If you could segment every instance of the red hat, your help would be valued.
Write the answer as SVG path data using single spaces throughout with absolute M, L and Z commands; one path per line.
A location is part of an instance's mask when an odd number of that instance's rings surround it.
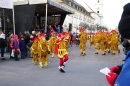
M 84 30 L 84 28 L 80 28 L 79 32 L 83 32 Z
M 100 30 L 98 31 L 101 33 L 104 31 Z
M 31 41 L 34 42 L 40 41 L 39 40 L 39 38 L 35 38 Z
M 43 37 L 47 34 L 43 33 L 42 32 L 41 37 Z
M 63 36 L 64 35 L 68 34 L 68 32 L 63 32 Z
M 110 32 L 115 33 L 116 33 L 116 30 L 113 30 Z
M 12 36 L 16 39 L 18 39 L 18 35 L 16 34 L 15 34 Z
M 92 33 L 92 35 L 95 35 L 95 33 Z
M 58 33 L 58 38 L 59 40 L 63 40 L 64 38 L 64 36 L 61 32 L 59 35 Z

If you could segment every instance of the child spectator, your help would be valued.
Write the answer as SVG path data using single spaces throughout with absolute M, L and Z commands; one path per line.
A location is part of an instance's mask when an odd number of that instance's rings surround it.
M 11 40 L 10 45 L 11 50 L 12 48 L 12 53 L 14 53 L 14 59 L 15 61 L 19 61 L 18 55 L 19 53 L 19 42 L 18 35 L 14 34 L 13 36 L 13 40 Z
M 24 37 L 25 36 L 21 35 L 20 42 L 19 46 L 20 46 L 21 55 L 21 59 L 27 58 L 26 57 L 26 46 L 25 42 Z

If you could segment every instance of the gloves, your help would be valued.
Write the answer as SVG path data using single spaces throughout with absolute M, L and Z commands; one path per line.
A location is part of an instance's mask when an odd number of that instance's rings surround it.
M 121 70 L 121 68 L 117 66 L 113 66 L 115 67 L 110 68 L 110 73 L 108 73 L 109 75 L 110 76 L 106 75 L 106 79 L 111 86 L 114 86 L 114 83 Z
M 116 73 L 118 76 L 121 70 L 119 66 L 115 66 L 111 68 L 110 69 L 111 73 Z
M 111 86 L 114 86 L 115 80 L 116 79 L 118 75 L 115 73 L 108 73 L 109 75 L 110 76 L 106 75 L 106 78 L 108 82 Z

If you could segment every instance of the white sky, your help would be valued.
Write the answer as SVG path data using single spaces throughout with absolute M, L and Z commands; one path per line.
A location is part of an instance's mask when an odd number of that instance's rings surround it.
M 130 0 L 103 0 L 103 15 L 104 19 L 103 17 L 104 26 L 105 24 L 108 28 L 115 29 L 117 27 L 121 17 L 123 11 L 123 7 L 125 4 L 130 2 Z M 95 9 L 95 5 L 97 1 L 98 0 L 83 0 L 94 10 Z M 74 0 L 78 2 L 81 0 Z

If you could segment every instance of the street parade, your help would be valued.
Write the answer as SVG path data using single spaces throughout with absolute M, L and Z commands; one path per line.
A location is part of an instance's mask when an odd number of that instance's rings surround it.
M 0 86 L 130 86 L 130 68 L 130 31 L 130 4 L 128 0 L 65 0 L 0 0 Z

